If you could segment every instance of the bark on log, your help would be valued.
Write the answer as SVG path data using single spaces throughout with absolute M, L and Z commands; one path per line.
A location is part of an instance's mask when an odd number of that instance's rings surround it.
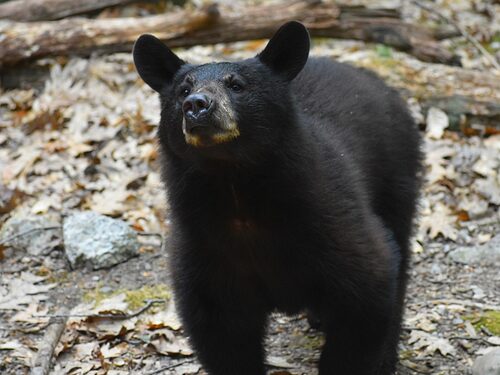
M 6 21 L 0 22 L 0 67 L 41 58 L 62 55 L 87 55 L 93 52 L 105 53 L 130 51 L 136 38 L 143 33 L 154 34 L 172 47 L 187 47 L 193 45 L 266 38 L 270 37 L 280 25 L 289 20 L 300 20 L 309 28 L 312 36 L 357 39 L 366 41 L 383 43 L 412 54 L 421 60 L 453 64 L 457 62 L 457 58 L 437 43 L 433 32 L 427 29 L 401 21 L 395 12 L 390 10 L 340 6 L 319 1 L 301 0 L 294 2 L 227 9 L 213 4 L 203 9 L 192 11 L 183 11 L 139 18 L 95 19 L 67 19 L 49 22 L 21 23 Z
M 500 76 L 494 72 L 486 72 L 436 64 L 427 64 L 397 53 L 391 58 L 379 57 L 374 51 L 367 51 L 350 63 L 374 71 L 390 85 L 397 89 L 404 98 L 416 98 L 421 105 L 424 113 L 431 107 L 440 108 L 448 114 L 451 129 L 455 130 L 473 125 L 482 125 L 494 128 L 499 128 L 500 120 Z
M 134 0 L 44 0 L 14 0 L 0 4 L 0 19 L 6 19 L 18 21 L 29 21 L 54 20 L 102 9 L 112 6 L 130 3 Z

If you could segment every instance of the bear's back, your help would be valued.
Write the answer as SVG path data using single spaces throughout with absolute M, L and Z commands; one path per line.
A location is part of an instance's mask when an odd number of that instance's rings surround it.
M 389 87 L 374 73 L 326 58 L 310 58 L 303 70 L 292 83 L 291 89 L 300 121 L 304 127 L 304 131 L 312 133 L 321 153 L 319 157 L 328 161 L 324 165 L 335 168 L 336 159 L 340 157 L 347 158 L 347 162 L 355 171 L 363 183 L 365 192 L 372 204 L 374 211 L 390 223 L 393 230 L 402 242 L 409 234 L 414 204 L 419 186 L 415 178 L 420 166 L 420 138 L 418 130 L 403 101 L 395 90 Z

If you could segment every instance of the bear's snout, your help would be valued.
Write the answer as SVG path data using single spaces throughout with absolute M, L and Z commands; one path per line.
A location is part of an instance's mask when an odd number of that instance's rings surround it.
M 212 110 L 213 106 L 213 101 L 207 94 L 203 93 L 194 93 L 187 96 L 183 103 L 182 107 L 184 115 L 187 119 L 195 123 L 203 122 Z
M 226 93 L 213 85 L 207 87 L 209 88 L 200 89 L 188 95 L 182 103 L 182 110 L 183 114 L 182 129 L 186 142 L 192 146 L 198 147 L 203 146 L 212 146 L 230 141 L 238 137 L 240 134 L 235 118 L 232 106 Z

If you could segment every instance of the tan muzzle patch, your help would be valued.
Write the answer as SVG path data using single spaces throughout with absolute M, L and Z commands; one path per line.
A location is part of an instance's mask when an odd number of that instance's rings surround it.
M 217 97 L 216 107 L 212 115 L 212 121 L 217 124 L 217 128 L 203 135 L 189 132 L 186 129 L 186 119 L 183 118 L 182 128 L 186 143 L 195 147 L 203 147 L 226 143 L 232 141 L 240 136 L 240 132 L 236 121 L 236 117 L 229 98 L 225 92 L 225 91 L 217 87 L 211 86 L 209 91 L 214 92 L 216 99 Z

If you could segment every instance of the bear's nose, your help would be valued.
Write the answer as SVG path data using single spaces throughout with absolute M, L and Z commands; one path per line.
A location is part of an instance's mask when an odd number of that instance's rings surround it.
M 211 99 L 205 94 L 201 93 L 197 93 L 188 95 L 183 103 L 182 107 L 184 114 L 192 120 L 196 120 L 204 115 L 208 113 L 211 107 L 212 103 Z

